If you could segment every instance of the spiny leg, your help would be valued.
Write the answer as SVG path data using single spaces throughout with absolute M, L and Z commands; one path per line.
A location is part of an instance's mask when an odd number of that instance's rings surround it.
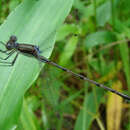
M 0 63 L 6 64 L 4 65 L 0 65 L 1 66 L 13 66 L 16 61 L 17 58 L 19 53 L 18 52 L 12 62 L 1 62 L 0 60 Z
M 8 55 L 8 53 L 6 53 L 10 50 L 0 50 L 0 52 L 4 53 Z
M 10 50 L 4 50 L 6 51 L 0 50 L 0 52 L 5 53 L 8 51 Z M 6 48 L 5 42 L 4 44 L 1 40 L 0 43 L 0 44 L 4 45 Z
M 12 51 L 8 53 L 8 56 L 4 58 L 0 57 L 1 60 L 7 60 L 10 56 L 11 58 L 12 54 L 16 51 L 14 50 L 12 50 Z M 6 54 L 7 54 L 7 53 L 6 52 Z
M 4 42 L 0 41 L 1 44 L 5 46 L 6 46 Z
M 1 50 L 0 48 L 0 52 L 4 53 L 8 55 L 8 53 L 7 52 L 11 50 Z M 5 42 L 4 44 L 1 40 L 0 43 L 6 47 Z

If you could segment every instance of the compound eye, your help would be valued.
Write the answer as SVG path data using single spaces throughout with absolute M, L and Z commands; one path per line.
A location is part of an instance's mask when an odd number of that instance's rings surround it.
M 12 49 L 12 47 L 10 43 L 9 42 L 6 46 L 7 49 L 10 50 Z
M 11 36 L 10 39 L 10 41 L 15 42 L 17 41 L 17 37 L 15 36 Z

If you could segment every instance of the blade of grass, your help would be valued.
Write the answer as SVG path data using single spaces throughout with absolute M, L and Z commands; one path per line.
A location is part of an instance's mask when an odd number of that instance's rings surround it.
M 90 128 L 90 126 L 92 122 L 96 117 L 97 116 L 97 112 L 99 105 L 100 105 L 103 94 L 103 90 L 102 92 L 100 88 L 95 88 L 96 96 L 96 100 L 95 97 L 95 93 L 88 93 L 90 94 L 86 93 L 86 95 L 84 97 L 84 103 L 83 107 L 80 111 L 78 117 L 76 121 L 74 130 L 89 130 Z
M 22 130 L 22 129 L 27 130 L 32 130 L 30 129 L 35 130 L 41 130 L 40 127 L 40 125 L 37 119 L 32 111 L 32 110 L 28 105 L 25 99 L 24 99 L 22 112 L 21 113 L 19 126 L 21 126 L 17 129 Z

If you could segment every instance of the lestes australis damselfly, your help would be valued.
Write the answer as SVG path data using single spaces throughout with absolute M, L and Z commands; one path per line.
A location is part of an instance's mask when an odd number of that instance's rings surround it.
M 8 66 L 13 66 L 17 58 L 20 53 L 24 54 L 24 55 L 33 57 L 40 61 L 45 63 L 50 64 L 60 69 L 73 75 L 74 76 L 86 81 L 87 81 L 97 86 L 98 87 L 102 88 L 118 95 L 124 98 L 125 99 L 130 100 L 130 96 L 127 95 L 119 92 L 102 84 L 99 83 L 84 76 L 80 74 L 74 72 L 57 64 L 52 61 L 51 61 L 43 56 L 40 55 L 40 50 L 38 46 L 27 44 L 21 44 L 17 42 L 17 37 L 15 36 L 11 36 L 9 40 L 6 44 L 2 42 L 0 42 L 2 44 L 5 46 L 6 50 L 0 50 L 0 52 L 4 53 L 8 56 L 5 58 L 0 57 L 1 60 L 6 60 L 16 52 L 16 55 L 12 62 L 5 62 L 0 61 L 0 63 L 3 63 L 7 65 Z

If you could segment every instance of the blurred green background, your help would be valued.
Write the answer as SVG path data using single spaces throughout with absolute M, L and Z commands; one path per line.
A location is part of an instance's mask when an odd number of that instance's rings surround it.
M 50 59 L 60 65 L 90 78 L 124 93 L 130 95 L 130 24 L 130 0 L 74 0 L 73 7 L 70 12 L 63 25 L 57 30 L 56 43 L 52 55 Z M 35 82 L 25 95 L 23 106 L 17 129 L 20 130 L 71 130 L 80 130 L 106 130 L 104 129 L 113 130 L 130 130 L 130 110 L 129 112 L 130 104 L 119 97 L 95 86 L 74 77 L 52 66 L 46 65 Z M 22 0 L 0 0 L 0 24 L 2 24 L 10 12 L 22 2 Z

